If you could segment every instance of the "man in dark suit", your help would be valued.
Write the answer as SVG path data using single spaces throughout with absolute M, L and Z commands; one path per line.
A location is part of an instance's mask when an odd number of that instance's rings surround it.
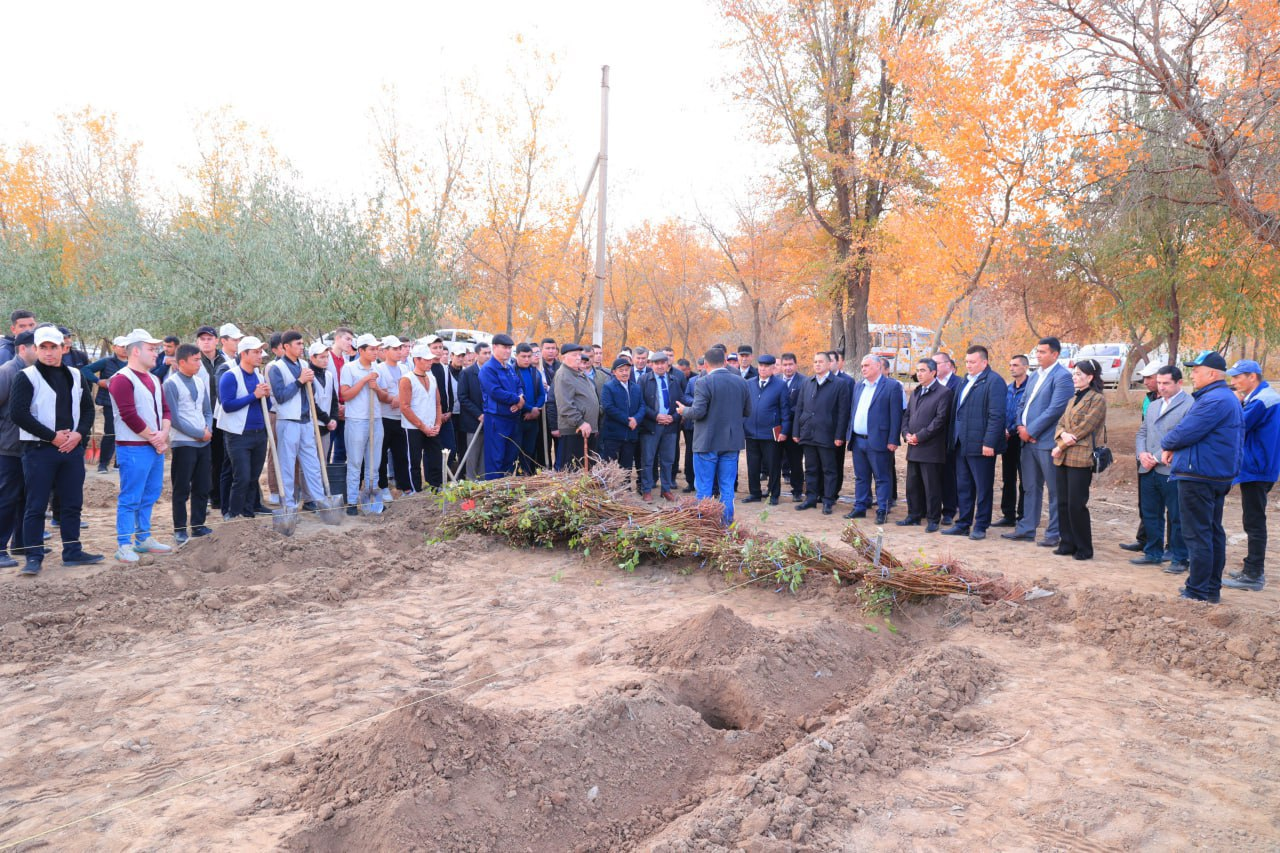
M 679 414 L 694 421 L 694 439 L 697 497 L 703 499 L 711 496 L 713 483 L 718 485 L 724 510 L 724 524 L 732 524 L 734 515 L 734 481 L 737 471 L 738 456 L 744 444 L 743 421 L 750 414 L 751 404 L 745 383 L 740 376 L 725 369 L 725 354 L 713 347 L 704 356 L 708 373 L 695 384 L 693 405 L 686 407 L 678 402 Z
M 681 397 L 681 385 L 669 369 L 670 363 L 664 350 L 654 350 L 649 358 L 650 369 L 639 382 L 645 410 L 640 426 L 640 488 L 642 500 L 652 501 L 652 491 L 655 484 L 655 467 L 658 481 L 663 499 L 674 502 L 674 468 L 680 422 L 676 407 Z
M 958 502 L 957 495 L 957 462 L 953 446 L 948 439 L 946 456 L 941 473 L 942 481 L 942 516 L 941 523 L 945 526 L 950 526 L 955 516 Z M 955 365 L 950 355 L 944 352 L 936 352 L 933 358 L 937 366 L 937 380 L 952 391 L 951 421 L 948 425 L 948 433 L 952 433 L 959 391 L 965 381 L 955 373 Z
M 919 383 L 911 395 L 903 426 L 904 439 L 907 445 L 907 487 L 908 517 L 896 523 L 900 526 L 918 525 L 923 517 L 927 520 L 926 532 L 933 533 L 939 530 L 942 504 L 941 471 L 946 455 L 952 398 L 950 389 L 936 381 L 937 365 L 933 359 L 927 358 L 917 362 L 916 376 Z
M 850 422 L 846 442 L 852 449 L 855 478 L 855 506 L 845 517 L 850 519 L 865 518 L 871 501 L 871 479 L 875 480 L 876 504 L 876 524 L 883 524 L 887 518 L 892 467 L 901 432 L 903 390 L 900 382 L 884 374 L 882 360 L 877 355 L 866 355 L 859 364 L 864 381 L 856 383 L 853 391 Z
M 844 446 L 849 424 L 851 401 L 849 387 L 835 378 L 831 372 L 832 362 L 828 352 L 818 352 L 813 357 L 814 375 L 801 384 L 793 416 L 792 441 L 803 445 L 806 495 L 804 502 L 796 505 L 798 511 L 813 508 L 821 500 L 824 514 L 830 514 L 837 497 L 837 450 Z
M 743 344 L 738 347 L 738 370 L 743 379 L 748 381 L 759 378 L 759 371 L 752 363 L 754 351 L 752 346 L 748 344 Z
M 694 463 L 693 436 L 693 422 L 687 418 L 681 417 L 681 425 L 685 449 L 684 468 L 686 482 L 685 493 L 693 493 L 696 489 L 696 475 Z M 698 371 L 691 370 L 684 383 L 681 401 L 685 406 L 692 406 L 695 384 L 703 375 L 704 359 L 699 358 Z
M 762 501 L 760 482 L 762 466 L 768 477 L 769 505 L 778 505 L 781 489 L 781 448 L 787 444 L 787 431 L 791 419 L 790 404 L 790 392 L 783 380 L 774 374 L 776 359 L 771 354 L 762 354 L 759 359 L 758 377 L 746 381 L 751 403 L 751 413 L 744 423 L 747 457 L 747 483 L 750 494 L 743 503 Z
M 536 459 L 539 467 L 550 469 L 553 465 L 559 433 L 557 426 L 557 411 L 554 399 L 554 376 L 562 365 L 558 343 L 553 337 L 546 337 L 541 340 L 539 347 L 539 357 L 535 360 L 543 382 L 546 401 L 540 420 L 540 433 L 536 449 Z
M 788 479 L 790 486 L 793 502 L 799 503 L 803 500 L 804 486 L 804 451 L 800 444 L 787 439 L 782 445 L 782 475 Z M 788 388 L 788 401 L 790 412 L 788 423 L 784 425 L 784 432 L 788 437 L 792 436 L 795 406 L 805 377 L 797 371 L 797 361 L 794 353 L 782 353 L 779 360 L 780 368 L 779 378 Z
M 637 387 L 630 381 L 632 367 L 630 361 L 619 357 L 613 365 L 613 378 L 604 387 L 601 400 L 601 454 L 603 461 L 616 461 L 625 470 L 633 469 L 635 456 L 639 442 L 639 425 L 646 414 L 642 397 Z
M 837 350 L 829 351 L 829 359 L 832 367 L 831 372 L 832 378 L 844 386 L 851 402 L 856 380 L 845 372 L 845 361 L 844 352 Z M 837 499 L 843 491 L 846 457 L 850 446 L 845 442 L 840 445 L 836 451 L 837 458 L 836 485 Z
M 966 351 L 965 363 L 968 376 L 956 399 L 951 444 L 956 459 L 958 508 L 954 526 L 942 531 L 946 535 L 967 535 L 972 539 L 984 539 L 991 522 L 996 458 L 1005 448 L 1005 416 L 1007 387 L 1002 377 L 990 368 L 988 353 L 984 346 L 974 345 Z
M 484 402 L 480 379 L 480 369 L 489 358 L 490 348 L 488 344 L 480 343 L 475 345 L 476 361 L 463 369 L 458 378 L 459 418 L 459 431 L 463 434 L 458 449 L 463 455 L 462 470 L 454 472 L 454 478 L 482 479 L 484 473 L 482 424 L 484 419 Z

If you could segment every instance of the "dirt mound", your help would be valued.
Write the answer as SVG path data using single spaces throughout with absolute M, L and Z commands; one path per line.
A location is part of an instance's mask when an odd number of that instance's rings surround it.
M 644 643 L 636 652 L 636 661 L 639 665 L 657 668 L 666 666 L 683 667 L 713 663 L 731 663 L 740 658 L 744 651 L 766 641 L 767 633 L 757 629 L 737 616 L 727 607 L 718 605 L 698 616 L 684 622 Z
M 1109 650 L 1118 665 L 1131 669 L 1179 669 L 1219 686 L 1241 685 L 1261 691 L 1280 690 L 1280 626 L 1270 614 L 1249 612 L 1225 604 L 1214 606 L 1161 596 L 1122 593 L 1090 588 L 1070 596 L 1059 595 L 1027 605 L 983 605 L 975 600 L 959 601 L 954 605 L 961 619 L 966 614 L 974 627 L 987 632 L 1009 634 L 1020 639 L 1038 642 L 1062 639 L 1062 628 L 1070 628 L 1073 640 Z

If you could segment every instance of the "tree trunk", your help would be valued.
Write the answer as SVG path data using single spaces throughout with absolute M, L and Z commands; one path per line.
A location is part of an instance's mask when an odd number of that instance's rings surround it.
M 866 250 L 860 249 L 858 266 L 847 273 L 845 284 L 845 292 L 847 303 L 847 309 L 845 313 L 844 346 L 845 357 L 849 360 L 858 359 L 870 352 L 870 337 L 868 327 L 868 310 L 871 276 L 869 261 L 864 262 Z

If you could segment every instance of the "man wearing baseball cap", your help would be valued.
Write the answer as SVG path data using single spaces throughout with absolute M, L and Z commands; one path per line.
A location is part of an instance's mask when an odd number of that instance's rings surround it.
M 206 383 L 209 402 L 216 412 L 218 402 L 217 391 L 217 374 L 220 366 L 226 362 L 226 356 L 219 350 L 217 331 L 213 326 L 205 325 L 197 329 L 195 337 L 196 345 L 200 353 L 201 368 L 198 375 Z M 224 435 L 215 421 L 209 446 L 211 488 L 210 489 L 209 506 L 214 509 L 220 509 L 224 497 L 221 487 L 221 476 L 223 468 L 225 445 Z
M 124 346 L 125 336 L 121 335 L 112 340 L 112 354 L 99 359 L 81 368 L 81 376 L 96 390 L 93 402 L 102 408 L 103 416 L 102 428 L 103 438 L 99 454 L 97 472 L 106 473 L 113 457 L 115 445 L 115 428 L 109 390 L 110 379 L 126 365 Z
M 387 335 L 380 341 L 384 359 L 375 369 L 378 375 L 377 384 L 379 395 L 378 414 L 382 421 L 383 448 L 379 456 L 378 482 L 383 502 L 388 503 L 393 500 L 388 473 L 389 465 L 399 491 L 412 491 L 409 481 L 407 437 L 402 425 L 400 406 L 400 379 L 409 372 L 401 363 L 407 352 L 404 342 L 396 335 Z
M 1268 536 L 1265 511 L 1269 492 L 1280 475 L 1280 396 L 1263 378 L 1261 365 L 1255 360 L 1240 360 L 1225 372 L 1231 379 L 1233 389 L 1243 402 L 1243 450 L 1240 470 L 1234 481 L 1239 485 L 1242 510 L 1242 524 L 1248 538 L 1248 547 L 1242 570 L 1232 573 L 1222 583 L 1227 588 L 1261 591 L 1265 585 L 1265 554 Z
M 337 391 L 332 381 L 334 374 L 330 373 L 331 352 L 323 340 L 315 340 L 308 348 L 309 363 L 314 375 L 313 389 L 318 421 L 321 428 L 321 435 L 323 455 L 326 460 L 330 459 L 331 445 L 337 439 L 336 432 L 339 425 Z
M 52 492 L 56 489 L 60 499 L 60 527 L 63 545 L 62 559 L 65 565 L 98 563 L 103 555 L 86 553 L 79 540 L 84 476 L 84 439 L 93 431 L 94 407 L 83 376 L 61 364 L 63 337 L 53 326 L 35 329 L 36 362 L 23 370 L 14 378 L 9 400 L 9 416 L 17 427 L 22 451 L 22 467 L 27 491 L 23 517 L 23 539 L 26 561 L 20 573 L 27 576 L 36 576 L 42 570 L 44 514 Z
M 0 568 L 11 568 L 19 565 L 18 558 L 24 554 L 22 529 L 26 490 L 22 467 L 22 449 L 17 427 L 9 417 L 8 404 L 14 379 L 22 371 L 36 362 L 37 355 L 33 330 L 23 330 L 12 336 L 14 357 L 0 365 Z
M 410 494 L 425 490 L 423 472 L 425 464 L 425 484 L 437 490 L 443 485 L 443 451 L 438 439 L 440 431 L 440 404 L 437 383 L 431 369 L 437 358 L 429 345 L 417 343 L 411 349 L 411 370 L 400 377 L 398 391 L 400 428 L 405 435 L 406 461 L 406 481 L 400 481 L 400 467 L 397 463 L 397 484 Z
M 1153 359 L 1144 366 L 1140 373 L 1146 390 L 1142 404 L 1142 418 L 1144 422 L 1151 403 L 1159 398 L 1157 374 L 1162 365 Z M 1135 540 L 1130 543 L 1122 543 L 1119 547 L 1124 550 L 1135 552 L 1142 552 L 1146 550 L 1148 543 L 1143 512 L 1143 490 L 1140 486 L 1138 490 L 1138 508 L 1139 518 Z M 1139 461 L 1139 484 L 1143 471 Z
M 1181 597 L 1218 604 L 1226 555 L 1226 538 L 1222 520 L 1225 497 L 1240 468 L 1243 417 L 1239 402 L 1225 381 L 1226 361 L 1217 351 L 1206 351 L 1184 365 L 1189 367 L 1193 386 L 1193 403 L 1177 426 L 1162 438 L 1162 463 L 1171 466 L 1171 478 L 1177 481 L 1181 527 L 1188 554 L 1189 572 Z
M 343 366 L 339 398 L 345 405 L 346 492 L 347 514 L 351 516 L 357 515 L 362 469 L 370 455 L 375 461 L 381 455 L 383 446 L 382 421 L 377 411 L 378 379 L 375 362 L 380 340 L 371 334 L 362 334 L 353 340 L 358 359 Z M 364 471 L 364 482 L 376 487 L 376 461 L 373 470 Z
M 172 415 L 164 399 L 160 381 L 151 371 L 157 363 L 157 346 L 163 342 L 142 329 L 135 329 L 123 339 L 128 364 L 112 376 L 109 389 L 117 435 L 117 452 L 120 480 L 116 525 L 117 542 L 116 561 L 136 564 L 141 553 L 167 554 L 173 547 L 158 542 L 151 532 L 152 509 L 162 493 L 165 452 L 168 446 Z
M 218 422 L 226 437 L 226 464 L 231 470 L 231 486 L 227 502 L 223 506 L 223 520 L 241 517 L 253 517 L 261 506 L 259 482 L 267 451 L 267 423 L 259 400 L 270 396 L 270 384 L 265 381 L 260 382 L 257 370 L 262 363 L 264 343 L 255 336 L 239 337 L 237 344 L 237 361 L 225 370 L 218 383 L 222 414 Z
M 322 474 L 311 419 L 311 408 L 307 396 L 307 386 L 315 383 L 316 373 L 304 359 L 304 345 L 301 333 L 294 329 L 282 333 L 280 348 L 281 356 L 272 362 L 266 372 L 276 413 L 275 431 L 281 471 L 281 501 L 286 509 L 296 510 L 298 491 L 295 475 L 300 468 L 305 489 L 311 501 L 325 497 Z

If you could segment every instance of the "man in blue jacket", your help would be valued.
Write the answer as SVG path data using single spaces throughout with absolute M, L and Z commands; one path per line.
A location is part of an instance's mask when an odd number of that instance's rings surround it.
M 640 490 L 643 501 L 651 501 L 656 468 L 661 497 L 674 503 L 674 468 L 680 428 L 680 420 L 676 407 L 683 394 L 683 386 L 670 370 L 669 358 L 663 350 L 653 350 L 648 361 L 650 368 L 640 380 L 639 385 L 643 396 L 645 411 L 640 426 Z
M 1240 360 L 1226 371 L 1226 375 L 1233 378 L 1233 389 L 1243 400 L 1243 452 L 1240 470 L 1234 481 L 1239 486 L 1242 509 L 1242 523 L 1248 538 L 1248 548 L 1242 571 L 1231 573 L 1222 585 L 1229 588 L 1261 591 L 1265 585 L 1265 552 L 1267 544 L 1267 530 L 1265 512 L 1268 495 L 1280 474 L 1280 394 L 1263 379 L 1261 366 L 1254 360 Z
M 992 518 L 995 468 L 996 457 L 1005 449 L 1005 420 L 1007 388 L 1003 378 L 990 368 L 988 351 L 979 344 L 967 348 L 965 359 L 967 378 L 955 397 L 952 442 L 957 464 L 958 508 L 954 526 L 942 531 L 944 535 L 966 535 L 975 540 L 984 539 Z
M 537 445 L 540 438 L 542 412 L 546 402 L 545 388 L 534 363 L 537 356 L 531 344 L 521 342 L 516 348 L 516 373 L 520 390 L 524 398 L 524 404 L 520 414 L 521 418 L 519 437 L 520 450 L 519 459 L 520 472 L 525 475 L 532 475 L 536 469 Z
M 1071 374 L 1058 361 L 1062 345 L 1057 337 L 1040 338 L 1035 351 L 1038 369 L 1034 377 L 1028 380 L 1028 387 L 1020 403 L 1016 421 L 1016 431 L 1022 443 L 1020 464 L 1024 494 L 1024 514 L 1012 532 L 1000 534 L 1004 539 L 1035 541 L 1037 528 L 1040 524 L 1044 492 L 1048 494 L 1048 522 L 1039 546 L 1056 548 L 1060 544 L 1057 493 L 1057 478 L 1051 454 L 1055 445 L 1054 434 L 1057 423 L 1074 395 Z
M 516 373 L 510 362 L 514 342 L 507 334 L 497 334 L 491 341 L 492 356 L 479 371 L 483 398 L 485 480 L 498 479 L 513 473 L 518 456 L 521 415 L 525 402 Z
M 845 442 L 852 450 L 855 479 L 855 506 L 844 518 L 865 518 L 871 501 L 871 479 L 875 479 L 876 524 L 884 524 L 889 510 L 890 482 L 895 453 L 900 439 L 904 396 L 901 383 L 884 373 L 883 364 L 879 356 L 866 355 L 860 365 L 863 380 L 852 385 L 850 422 Z
M 1222 520 L 1225 497 L 1240 468 L 1243 416 L 1240 403 L 1225 381 L 1226 362 L 1222 355 L 1214 351 L 1205 351 L 1187 365 L 1191 370 L 1194 402 L 1178 425 L 1161 440 L 1162 462 L 1171 466 L 1171 477 L 1178 482 L 1180 518 L 1189 561 L 1189 573 L 1181 597 L 1212 603 L 1219 603 L 1226 556 L 1226 538 Z
M 633 470 L 639 439 L 639 425 L 647 413 L 642 392 L 636 383 L 631 382 L 632 365 L 628 359 L 619 357 L 612 365 L 612 379 L 606 383 L 602 391 L 601 416 L 601 456 L 604 461 L 616 461 L 625 470 Z
M 760 483 L 762 463 L 767 474 L 769 505 L 779 504 L 781 489 L 782 452 L 788 440 L 787 432 L 791 420 L 790 391 L 784 380 L 775 374 L 776 358 L 768 353 L 759 356 L 757 374 L 746 380 L 752 411 L 744 421 L 747 464 L 747 483 L 750 494 L 743 502 L 760 502 L 763 498 Z

